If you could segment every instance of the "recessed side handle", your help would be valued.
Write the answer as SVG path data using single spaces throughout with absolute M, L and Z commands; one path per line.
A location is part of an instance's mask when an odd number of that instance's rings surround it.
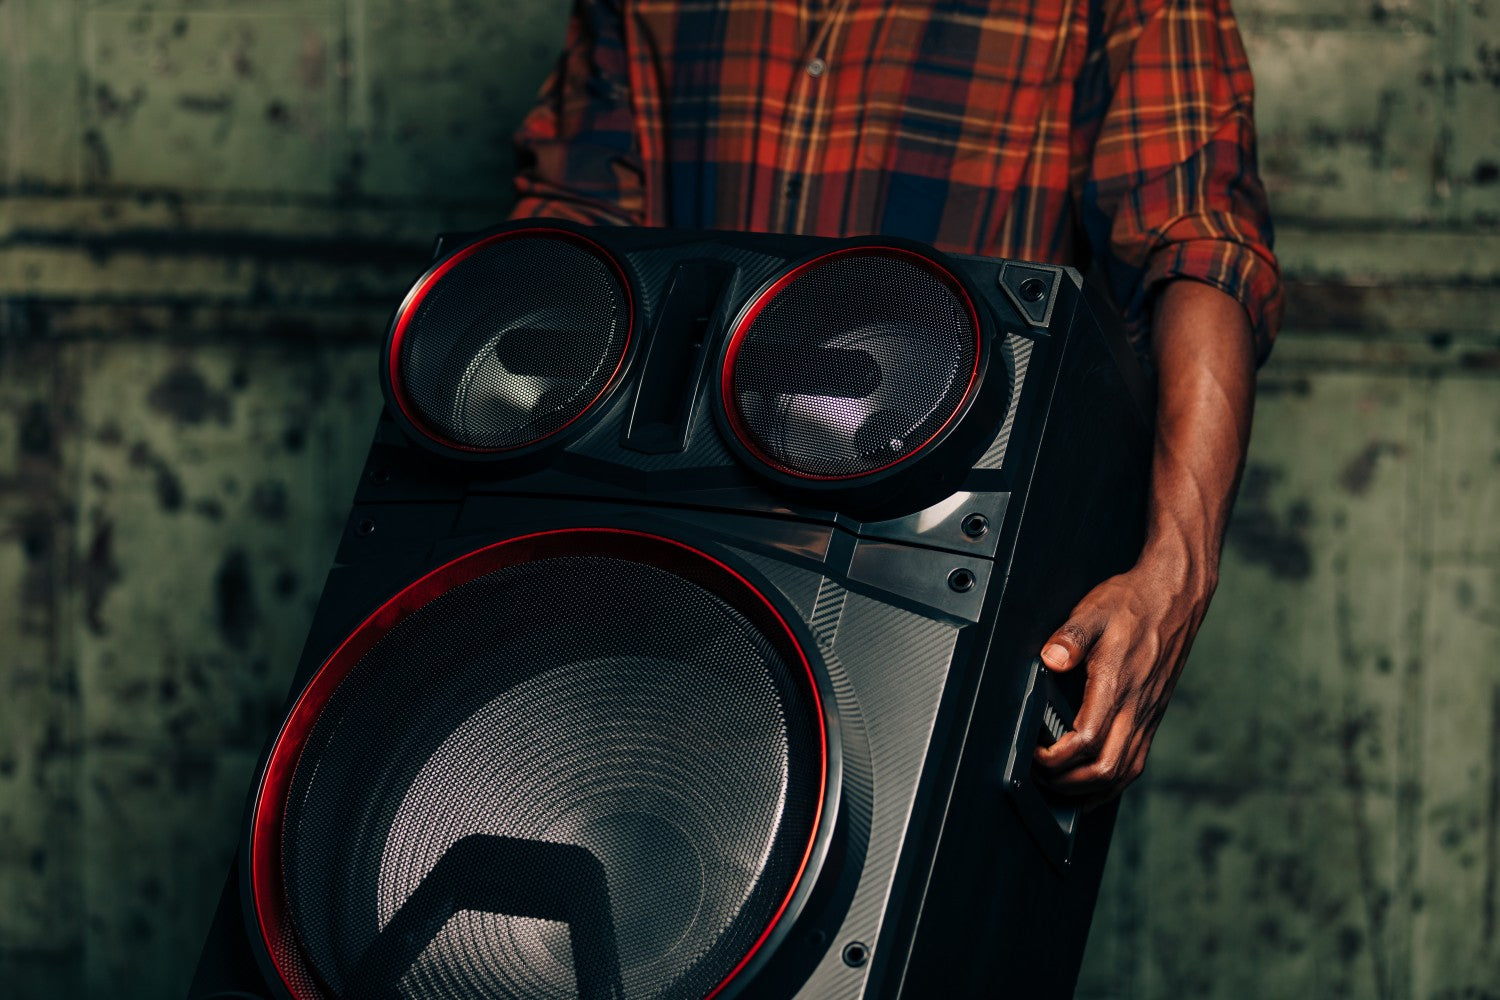
M 1078 808 L 1044 792 L 1038 785 L 1033 772 L 1033 755 L 1037 747 L 1051 745 L 1072 728 L 1075 712 L 1039 658 L 1033 658 L 1028 666 L 1024 700 L 1005 764 L 1003 785 L 1023 822 L 1050 862 L 1061 871 L 1070 864 L 1078 818 Z

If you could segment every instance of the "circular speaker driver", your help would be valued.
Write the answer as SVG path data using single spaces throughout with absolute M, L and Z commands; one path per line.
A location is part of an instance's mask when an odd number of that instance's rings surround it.
M 980 324 L 963 285 L 931 259 L 908 250 L 878 246 L 840 250 L 805 263 L 777 280 L 747 307 L 728 340 L 722 375 L 722 394 L 731 431 L 754 458 L 782 474 L 810 481 L 848 480 L 881 472 L 921 454 L 957 417 L 975 385 L 979 369 Z
M 503 452 L 536 444 L 575 422 L 602 397 L 620 372 L 630 338 L 632 308 L 628 285 L 618 264 L 593 242 L 565 230 L 527 229 L 498 233 L 462 248 L 439 264 L 415 287 L 397 315 L 389 348 L 389 380 L 397 407 L 423 435 L 442 446 L 466 452 Z
M 357 629 L 307 686 L 273 748 L 257 801 L 251 848 L 253 897 L 264 941 L 286 986 L 297 1000 L 337 997 L 465 998 L 712 997 L 741 971 L 775 928 L 805 873 L 820 826 L 827 779 L 827 730 L 811 664 L 783 617 L 745 578 L 706 554 L 656 536 L 600 528 L 530 535 L 473 552 L 412 584 Z

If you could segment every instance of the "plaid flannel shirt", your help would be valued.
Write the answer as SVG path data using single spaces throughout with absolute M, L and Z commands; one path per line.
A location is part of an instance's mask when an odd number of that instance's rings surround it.
M 1256 170 L 1251 73 L 1228 0 L 576 0 L 562 57 L 516 136 L 520 160 L 514 217 L 553 216 L 588 222 L 836 235 L 886 234 L 916 239 L 950 251 L 1102 267 L 1139 351 L 1145 348 L 1152 294 L 1168 278 L 1206 281 L 1240 300 L 1250 319 L 1258 360 L 1267 355 L 1280 318 L 1281 289 L 1265 195 Z

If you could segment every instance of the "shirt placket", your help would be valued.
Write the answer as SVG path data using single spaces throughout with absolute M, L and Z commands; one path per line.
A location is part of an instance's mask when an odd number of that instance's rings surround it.
M 793 93 L 788 101 L 786 139 L 778 157 L 778 167 L 782 179 L 775 215 L 783 231 L 798 232 L 805 217 L 805 194 L 818 146 L 814 133 L 818 123 L 818 112 L 824 96 L 833 43 L 851 0 L 825 0 L 803 5 L 803 16 L 813 27 L 810 40 L 802 55 Z

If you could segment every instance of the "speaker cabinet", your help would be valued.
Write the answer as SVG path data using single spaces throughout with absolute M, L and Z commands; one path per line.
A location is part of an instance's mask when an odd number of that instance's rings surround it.
M 1122 338 L 1070 269 L 942 253 L 900 240 L 603 229 L 538 220 L 440 241 L 435 261 L 394 314 L 379 365 L 387 399 L 286 707 L 250 790 L 243 835 L 190 996 L 276 1000 L 657 998 L 1064 997 L 1073 989 L 1114 817 L 1110 807 L 1082 815 L 1035 787 L 1030 754 L 1069 725 L 1082 678 L 1049 676 L 1034 654 L 1088 587 L 1132 564 L 1141 542 L 1150 441 L 1150 391 Z

